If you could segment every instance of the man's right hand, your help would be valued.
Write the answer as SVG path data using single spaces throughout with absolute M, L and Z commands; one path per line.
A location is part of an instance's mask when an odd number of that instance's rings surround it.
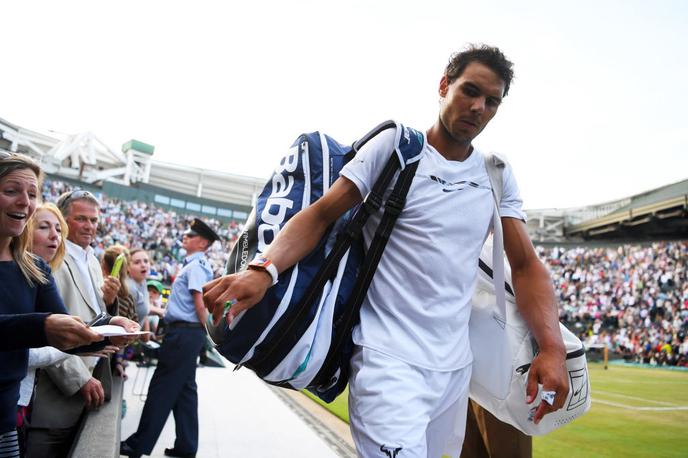
M 263 298 L 267 290 L 272 284 L 272 278 L 264 271 L 249 269 L 237 273 L 220 277 L 204 285 L 203 290 L 203 300 L 206 307 L 212 315 L 214 325 L 218 325 L 222 317 L 226 302 L 235 300 L 227 314 L 227 322 L 230 323 L 238 314 L 254 305 Z
M 97 333 L 87 326 L 79 317 L 63 314 L 50 314 L 46 319 L 44 323 L 44 328 L 48 344 L 61 350 L 65 350 L 103 340 L 103 336 Z
M 79 391 L 84 399 L 85 403 L 85 407 L 90 410 L 94 409 L 101 406 L 105 400 L 105 396 L 103 387 L 100 381 L 94 378 L 90 378 L 86 383 Z

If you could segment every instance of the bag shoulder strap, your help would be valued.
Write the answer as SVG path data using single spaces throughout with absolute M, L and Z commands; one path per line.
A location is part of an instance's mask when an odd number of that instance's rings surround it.
M 507 162 L 498 154 L 493 152 L 485 156 L 485 163 L 488 175 L 497 203 L 501 203 L 501 199 L 503 195 L 503 190 L 504 182 L 503 175 Z
M 493 228 L 494 232 L 493 241 L 493 280 L 496 300 L 501 316 L 505 324 L 507 319 L 506 308 L 504 260 L 504 247 L 503 234 L 499 209 L 503 193 L 503 188 L 504 182 L 503 175 L 506 165 L 506 161 L 495 153 L 491 153 L 485 156 L 485 164 L 490 182 L 494 201 L 493 220 Z

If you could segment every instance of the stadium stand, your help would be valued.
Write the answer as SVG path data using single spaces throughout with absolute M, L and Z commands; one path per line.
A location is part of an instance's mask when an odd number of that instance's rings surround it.
M 588 348 L 603 345 L 627 361 L 657 365 L 688 366 L 688 277 L 688 242 L 658 242 L 647 245 L 621 245 L 614 247 L 595 247 L 555 248 L 537 247 L 539 254 L 551 271 L 560 308 L 560 320 L 577 332 Z

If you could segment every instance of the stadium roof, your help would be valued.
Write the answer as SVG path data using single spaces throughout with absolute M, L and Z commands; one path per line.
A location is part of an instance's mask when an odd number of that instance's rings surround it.
M 617 208 L 602 216 L 568 226 L 565 233 L 569 237 L 581 237 L 585 239 L 625 239 L 678 237 L 683 238 L 688 237 L 688 179 L 645 192 L 623 200 L 623 204 Z
M 121 151 L 109 147 L 90 131 L 72 135 L 52 132 L 42 132 L 24 128 L 0 118 L 0 150 L 25 153 L 37 159 L 47 173 L 94 184 L 109 181 L 127 186 L 137 183 L 143 183 L 200 198 L 244 207 L 253 205 L 255 198 L 265 184 L 265 179 L 242 176 L 218 171 L 184 166 L 153 160 L 154 147 L 138 140 L 131 140 L 123 145 Z

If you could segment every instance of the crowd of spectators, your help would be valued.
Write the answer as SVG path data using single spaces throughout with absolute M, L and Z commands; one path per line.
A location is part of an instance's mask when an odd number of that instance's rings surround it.
M 588 348 L 604 347 L 624 357 L 627 361 L 657 365 L 688 366 L 688 283 L 687 279 L 688 257 L 688 242 L 659 242 L 646 245 L 624 245 L 613 247 L 538 248 L 538 252 L 551 271 L 560 307 L 560 320 L 579 333 Z
M 178 214 L 174 211 L 168 211 L 152 204 L 108 198 L 106 195 L 98 194 L 101 204 L 102 215 L 94 248 L 96 256 L 100 258 L 105 249 L 115 244 L 126 246 L 131 249 L 142 248 L 148 251 L 151 262 L 151 277 L 170 285 L 181 268 L 185 253 L 181 245 L 181 235 L 188 226 L 194 216 Z M 242 230 L 242 224 L 235 221 L 224 223 L 212 218 L 204 218 L 222 239 L 213 245 L 206 254 L 212 265 L 215 276 L 220 275 L 223 271 L 231 249 Z M 54 180 L 46 180 L 43 197 L 45 201 L 55 202 L 60 194 L 73 188 L 65 182 Z
M 560 320 L 577 333 L 589 348 L 606 346 L 629 361 L 659 365 L 688 365 L 688 283 L 687 278 L 688 242 L 662 242 L 648 245 L 624 245 L 612 247 L 537 248 L 539 255 L 551 271 L 560 308 Z M 181 235 L 193 217 L 178 214 L 147 203 L 116 200 L 100 195 L 103 211 L 95 248 L 98 257 L 108 246 L 119 244 L 132 248 L 145 248 L 151 259 L 151 275 L 170 285 L 179 270 L 185 254 L 181 245 Z M 222 239 L 207 252 L 216 276 L 222 273 L 230 251 L 243 228 L 240 222 L 223 223 L 208 219 Z M 44 188 L 44 200 L 53 201 L 70 186 L 60 181 L 48 181 Z

